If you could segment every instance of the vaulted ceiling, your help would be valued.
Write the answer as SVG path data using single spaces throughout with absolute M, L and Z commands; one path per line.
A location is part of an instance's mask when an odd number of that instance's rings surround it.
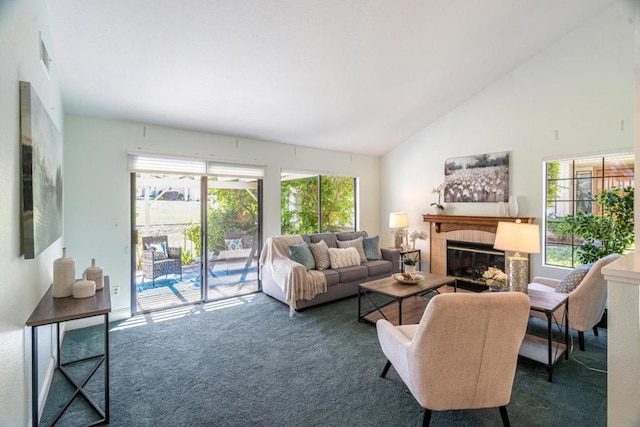
M 50 50 L 67 113 L 133 121 L 364 154 L 381 155 L 460 104 L 605 8 L 612 0 L 189 0 L 49 0 L 53 38 Z

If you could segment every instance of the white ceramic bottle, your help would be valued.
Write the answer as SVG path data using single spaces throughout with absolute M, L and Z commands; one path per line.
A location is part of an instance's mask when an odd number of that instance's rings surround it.
M 73 294 L 73 285 L 75 281 L 75 259 L 66 257 L 66 246 L 63 250 L 62 258 L 55 260 L 53 268 L 54 272 L 53 276 L 53 298 L 59 298 L 68 297 Z
M 96 284 L 94 281 L 88 280 L 86 274 L 83 274 L 83 278 L 73 284 L 73 298 L 86 298 L 95 295 L 96 289 Z
M 96 261 L 93 257 L 91 261 L 91 266 L 86 268 L 84 271 L 84 275 L 86 275 L 87 280 L 94 281 L 96 288 L 95 286 L 96 291 L 103 289 L 103 268 L 96 266 Z

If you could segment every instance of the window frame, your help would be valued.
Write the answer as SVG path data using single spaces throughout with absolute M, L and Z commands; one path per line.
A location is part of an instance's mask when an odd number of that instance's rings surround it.
M 549 267 L 572 268 L 577 266 L 576 251 L 581 245 L 576 235 L 569 232 L 564 238 L 557 236 L 563 232 L 556 228 L 555 232 L 550 229 L 550 224 L 561 224 L 565 215 L 575 215 L 579 210 L 590 211 L 596 215 L 601 213 L 601 207 L 594 202 L 594 195 L 616 187 L 634 186 L 635 166 L 635 156 L 632 149 L 603 153 L 579 155 L 571 157 L 543 159 L 544 188 L 543 199 L 543 265 Z M 569 265 L 551 262 L 550 255 L 551 247 L 561 248 L 565 247 L 570 249 Z M 549 167 L 550 163 L 559 163 L 558 176 L 549 178 Z M 557 216 L 558 204 L 564 204 L 565 211 L 563 216 Z M 570 176 L 562 175 L 562 167 L 570 170 Z M 626 168 L 619 168 L 616 163 L 627 164 Z M 554 237 L 561 241 L 550 242 L 550 236 Z M 556 197 L 550 200 L 550 194 L 553 190 Z M 557 196 L 563 192 L 570 197 Z M 631 175 L 623 172 L 631 170 Z M 560 220 L 553 221 L 554 217 Z M 607 173 L 614 170 L 613 174 Z

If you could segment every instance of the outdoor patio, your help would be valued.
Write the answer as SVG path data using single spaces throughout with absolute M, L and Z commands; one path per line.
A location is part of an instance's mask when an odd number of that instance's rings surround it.
M 171 274 L 156 278 L 154 283 L 149 279 L 142 280 L 142 271 L 136 271 L 136 287 L 137 311 L 146 311 L 173 307 L 189 303 L 195 303 L 201 301 L 201 275 L 198 264 L 182 266 L 182 280 L 178 274 Z M 258 283 L 257 260 L 253 261 L 248 267 L 242 262 L 219 263 L 208 270 L 208 300 L 217 300 L 246 294 L 258 291 Z

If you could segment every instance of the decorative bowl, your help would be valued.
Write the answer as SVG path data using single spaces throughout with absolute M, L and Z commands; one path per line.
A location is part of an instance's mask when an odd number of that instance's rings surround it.
M 413 273 L 399 273 L 393 275 L 393 278 L 400 283 L 404 284 L 408 284 L 411 285 L 416 284 L 425 278 L 424 276 L 419 274 Z

